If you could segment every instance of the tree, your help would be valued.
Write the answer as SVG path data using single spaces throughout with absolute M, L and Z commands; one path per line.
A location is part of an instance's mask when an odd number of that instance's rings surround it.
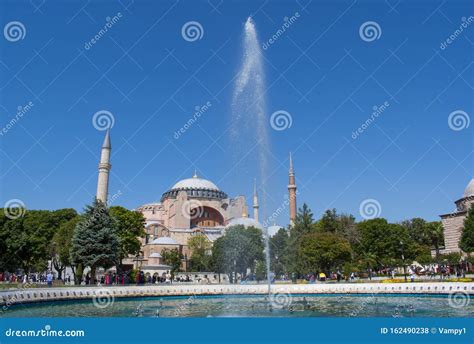
M 81 217 L 80 221 L 76 225 L 72 241 L 70 256 L 71 262 L 74 266 L 90 267 L 92 282 L 95 283 L 96 270 L 98 267 L 109 268 L 117 264 L 119 259 L 119 240 L 117 233 L 116 221 L 111 217 L 105 203 L 99 200 L 95 199 L 92 205 L 86 206 L 84 213 Z
M 302 272 L 299 270 L 300 266 L 297 262 L 298 254 L 298 249 L 300 242 L 302 236 L 316 230 L 312 211 L 305 202 L 302 207 L 298 209 L 298 213 L 296 215 L 295 220 L 293 225 L 289 227 L 289 234 L 287 254 L 287 267 L 288 271 L 294 272 L 299 276 Z
M 322 217 L 317 224 L 318 229 L 323 232 L 337 233 L 341 232 L 341 225 L 339 221 L 338 220 L 338 216 L 336 212 L 336 209 L 330 209 L 326 210 Z
M 211 244 L 205 235 L 199 234 L 188 239 L 188 246 L 191 252 L 190 265 L 191 270 L 201 272 L 205 271 L 209 271 L 210 265 L 211 256 L 210 254 Z
M 425 220 L 421 218 L 412 218 L 414 219 L 404 221 L 400 224 L 405 228 L 406 228 L 411 239 L 417 243 L 421 245 L 431 245 L 431 240 L 429 234 L 427 224 Z
M 302 236 L 301 244 L 298 250 L 298 261 L 302 268 L 301 269 L 304 273 L 308 273 L 322 271 L 329 273 L 331 269 L 340 267 L 346 262 L 351 260 L 352 249 L 348 241 L 336 234 L 330 233 L 310 233 Z
M 463 251 L 469 254 L 474 251 L 474 206 L 471 206 L 468 212 L 467 216 L 464 221 L 464 226 L 461 237 L 460 241 L 459 246 Z
M 121 269 L 123 259 L 131 255 L 136 257 L 140 252 L 141 246 L 140 237 L 145 237 L 145 227 L 146 221 L 142 213 L 136 211 L 132 211 L 120 206 L 114 206 L 109 208 L 110 215 L 116 222 L 117 233 L 119 241 L 119 249 L 118 258 L 119 262 L 118 267 L 121 271 Z
M 288 240 L 289 242 L 288 230 L 281 228 L 274 236 L 270 238 L 270 251 L 271 269 L 277 277 L 281 275 L 286 271 L 286 267 L 288 262 Z
M 3 224 L 0 229 L 0 248 L 0 268 L 13 271 L 18 268 L 22 268 L 25 272 L 38 271 L 44 271 L 48 266 L 48 261 L 51 257 L 51 244 L 54 234 L 62 223 L 69 220 L 78 214 L 72 209 L 61 209 L 55 211 L 39 210 L 17 211 L 21 216 L 12 219 L 7 217 L 3 211 L 0 220 Z
M 71 266 L 70 253 L 71 246 L 72 240 L 74 233 L 75 228 L 80 219 L 78 215 L 68 221 L 61 224 L 59 228 L 54 235 L 52 240 L 51 249 L 52 262 L 56 270 L 58 271 L 59 279 L 61 279 L 63 270 L 68 266 Z M 73 274 L 75 275 L 75 270 L 73 270 Z
M 214 241 L 212 247 L 210 262 L 211 269 L 215 272 L 219 274 L 219 284 L 220 282 L 220 274 L 225 273 L 226 271 L 226 263 L 224 260 L 225 250 L 224 246 L 225 242 L 225 240 L 223 236 Z
M 172 279 L 174 279 L 175 273 L 179 271 L 181 266 L 181 261 L 182 257 L 178 249 L 174 248 L 176 249 L 163 249 L 161 252 L 162 257 L 165 264 L 170 266 L 171 268 L 170 272 L 171 274 Z
M 255 263 L 264 258 L 262 232 L 260 229 L 253 227 L 245 227 L 242 225 L 236 225 L 226 229 L 225 235 L 215 241 L 212 250 L 212 256 L 213 265 L 218 267 L 220 272 L 230 273 L 231 282 L 236 282 L 234 278 L 238 272 L 241 276 L 245 276 L 247 269 L 255 272 Z
M 306 203 L 304 203 L 301 209 L 300 207 L 295 217 L 294 224 L 291 228 L 292 234 L 298 236 L 308 233 L 314 230 L 315 226 L 314 225 L 314 220 L 312 211 Z
M 357 223 L 357 227 L 360 233 L 361 238 L 359 244 L 355 245 L 359 257 L 369 256 L 374 263 L 370 268 L 389 266 L 391 267 L 403 265 L 405 269 L 407 264 L 411 263 L 416 257 L 417 250 L 417 245 L 411 238 L 406 227 L 398 224 L 389 224 L 386 219 L 378 218 Z
M 257 261 L 255 269 L 255 279 L 259 282 L 265 279 L 266 273 L 266 265 L 264 261 L 262 260 L 258 260 L 260 261 Z
M 444 246 L 444 230 L 441 222 L 437 221 L 433 222 L 430 222 L 426 224 L 425 230 L 430 240 L 430 245 L 434 248 L 435 252 L 435 258 L 437 263 L 439 264 L 440 252 L 440 248 Z

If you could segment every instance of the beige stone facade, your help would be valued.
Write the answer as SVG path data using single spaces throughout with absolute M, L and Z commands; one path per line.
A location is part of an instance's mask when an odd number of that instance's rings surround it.
M 142 270 L 165 270 L 169 268 L 161 262 L 161 252 L 165 249 L 178 249 L 184 257 L 182 269 L 187 270 L 187 262 L 190 255 L 188 241 L 193 235 L 204 234 L 211 243 L 224 234 L 226 226 L 232 221 L 247 216 L 248 212 L 245 197 L 241 196 L 231 198 L 210 181 L 195 175 L 191 178 L 185 179 L 180 181 L 162 195 L 160 202 L 145 204 L 136 209 L 144 215 L 146 222 L 146 237 L 142 239 L 142 245 L 143 256 L 139 263 Z
M 441 252 L 442 254 L 456 252 L 460 252 L 459 243 L 461 237 L 465 219 L 467 215 L 467 212 L 474 202 L 474 180 L 473 178 L 464 191 L 463 197 L 455 202 L 456 206 L 456 211 L 448 214 L 440 215 L 444 230 L 445 248 Z

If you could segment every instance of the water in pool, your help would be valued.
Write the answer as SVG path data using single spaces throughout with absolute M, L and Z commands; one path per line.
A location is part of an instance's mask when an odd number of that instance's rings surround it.
M 173 297 L 155 297 L 111 299 L 101 300 L 63 301 L 32 304 L 15 304 L 0 314 L 0 317 L 356 317 L 474 317 L 474 299 L 467 297 L 461 302 L 453 303 L 448 296 L 416 295 L 305 295 L 291 295 L 283 294 L 273 299 L 261 296 L 195 296 Z

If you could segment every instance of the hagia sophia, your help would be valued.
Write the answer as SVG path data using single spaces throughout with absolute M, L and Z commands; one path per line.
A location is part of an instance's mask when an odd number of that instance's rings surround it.
M 149 274 L 161 273 L 170 269 L 168 265 L 163 264 L 161 253 L 163 249 L 178 249 L 184 258 L 182 264 L 182 269 L 188 271 L 187 261 L 190 256 L 188 241 L 191 237 L 200 234 L 204 234 L 211 243 L 223 235 L 228 227 L 236 225 L 253 226 L 264 230 L 259 221 L 259 204 L 256 184 L 254 184 L 253 201 L 252 205 L 253 217 L 249 216 L 247 201 L 244 196 L 230 197 L 213 182 L 198 176 L 196 172 L 191 178 L 180 180 L 167 191 L 163 193 L 159 202 L 144 204 L 135 209 L 142 213 L 146 221 L 145 238 L 141 238 L 143 257 L 131 257 L 124 260 L 124 264 L 135 268 L 139 268 Z M 96 198 L 106 203 L 108 199 L 109 174 L 111 169 L 110 159 L 111 147 L 110 131 L 107 131 L 101 151 L 101 158 L 99 166 L 98 184 Z M 292 159 L 290 154 L 289 183 L 288 187 L 289 195 L 290 223 L 292 223 L 296 215 L 296 191 L 295 178 Z M 274 225 L 267 228 L 269 235 L 275 234 L 281 227 Z
M 146 221 L 145 230 L 146 234 L 145 238 L 140 238 L 142 245 L 142 257 L 131 257 L 124 260 L 124 264 L 134 268 L 138 268 L 149 274 L 163 273 L 171 268 L 163 263 L 161 253 L 165 249 L 178 249 L 183 257 L 181 270 L 188 271 L 188 260 L 190 253 L 188 246 L 188 239 L 199 234 L 205 235 L 211 243 L 223 235 L 228 227 L 235 225 L 253 226 L 264 230 L 259 220 L 259 204 L 256 184 L 254 184 L 253 201 L 252 205 L 253 217 L 249 216 L 247 201 L 244 196 L 230 197 L 213 182 L 199 177 L 195 172 L 192 177 L 178 181 L 168 190 L 163 193 L 159 202 L 144 204 L 135 209 L 143 214 Z M 440 215 L 444 230 L 445 246 L 441 253 L 460 252 L 459 243 L 464 221 L 467 215 L 467 211 L 474 202 L 474 179 L 472 179 L 466 188 L 462 198 L 455 202 L 457 209 L 454 213 Z M 107 131 L 101 151 L 98 176 L 97 199 L 107 203 L 108 193 L 109 174 L 111 169 L 110 158 L 111 148 L 110 132 Z M 294 223 L 297 209 L 296 202 L 296 185 L 292 158 L 290 153 L 289 166 L 289 181 L 288 186 L 290 226 Z M 282 227 L 275 225 L 267 227 L 269 235 L 273 235 Z

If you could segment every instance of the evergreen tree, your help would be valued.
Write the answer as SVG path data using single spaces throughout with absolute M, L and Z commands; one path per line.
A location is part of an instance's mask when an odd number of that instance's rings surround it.
M 71 263 L 76 266 L 90 267 L 92 281 L 94 282 L 97 267 L 109 268 L 117 264 L 119 257 L 119 241 L 117 233 L 116 222 L 110 215 L 105 203 L 99 200 L 95 199 L 92 205 L 87 206 L 84 213 L 76 226 L 72 240 L 71 251 Z
M 465 220 L 464 221 L 464 226 L 461 237 L 460 241 L 459 246 L 463 251 L 469 254 L 473 252 L 474 252 L 474 206 L 471 206 L 468 212 L 468 214 Z
M 287 267 L 288 271 L 297 273 L 298 275 L 302 274 L 301 265 L 297 263 L 298 255 L 298 248 L 300 245 L 301 237 L 316 230 L 312 211 L 305 202 L 299 210 L 295 218 L 294 225 L 289 228 L 290 235 L 288 241 L 288 253 L 287 255 L 288 263 Z

